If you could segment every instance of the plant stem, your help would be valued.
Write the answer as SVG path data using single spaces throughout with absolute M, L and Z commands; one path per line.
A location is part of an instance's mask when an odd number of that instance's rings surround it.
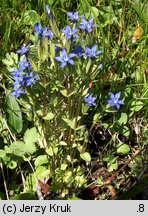
M 2 173 L 3 180 L 4 184 L 5 191 L 7 200 L 9 200 L 9 198 L 7 186 L 6 180 L 4 172 L 3 165 L 0 159 L 0 165 Z

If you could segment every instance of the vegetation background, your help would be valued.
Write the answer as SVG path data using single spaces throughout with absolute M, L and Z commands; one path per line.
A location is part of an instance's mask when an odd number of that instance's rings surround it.
M 72 191 L 65 192 L 65 199 L 77 198 L 86 199 L 112 199 L 115 197 L 118 199 L 148 199 L 148 193 L 148 120 L 148 63 L 147 48 L 148 36 L 147 32 L 148 28 L 148 5 L 147 0 L 62 0 L 1 0 L 0 3 L 0 105 L 0 157 L 1 164 L 0 179 L 0 199 L 37 199 L 37 195 L 29 190 L 24 192 L 22 182 L 27 182 L 27 171 L 31 173 L 30 168 L 25 161 L 21 166 L 16 166 L 12 163 L 5 158 L 3 154 L 3 148 L 6 143 L 9 144 L 5 137 L 10 135 L 10 131 L 2 126 L 5 115 L 5 109 L 4 105 L 6 90 L 9 86 L 9 82 L 7 78 L 6 67 L 2 60 L 6 58 L 6 53 L 14 52 L 24 43 L 29 44 L 31 35 L 33 31 L 33 26 L 36 22 L 38 14 L 46 24 L 48 22 L 44 15 L 45 13 L 45 5 L 49 4 L 53 11 L 61 30 L 67 22 L 67 12 L 73 12 L 77 11 L 87 18 L 93 16 L 98 26 L 98 32 L 95 33 L 100 45 L 105 53 L 102 58 L 103 68 L 101 73 L 98 78 L 100 82 L 94 81 L 93 93 L 103 92 L 102 95 L 108 94 L 113 88 L 115 92 L 121 91 L 124 96 L 125 107 L 121 114 L 105 113 L 103 117 L 99 117 L 101 111 L 91 111 L 86 120 L 86 125 L 89 130 L 93 124 L 87 149 L 91 155 L 92 161 L 87 163 L 82 162 L 81 166 L 85 171 L 85 184 L 82 184 L 80 188 L 73 188 Z M 112 146 L 117 140 L 126 143 L 130 148 L 130 152 L 126 149 L 118 149 L 118 152 L 112 150 Z M 102 174 L 100 170 L 100 166 L 107 170 L 110 174 L 112 182 L 102 180 Z M 118 124 L 123 127 L 115 127 L 115 123 L 113 118 L 116 114 Z M 62 197 L 54 192 L 54 196 L 48 197 L 53 199 Z M 102 166 L 98 160 L 98 154 L 104 161 Z M 50 182 L 43 185 L 49 188 Z M 22 133 L 17 138 L 23 138 Z M 102 186 L 98 190 L 98 184 Z M 116 181 L 112 180 L 116 177 Z M 96 119 L 93 118 L 95 114 Z

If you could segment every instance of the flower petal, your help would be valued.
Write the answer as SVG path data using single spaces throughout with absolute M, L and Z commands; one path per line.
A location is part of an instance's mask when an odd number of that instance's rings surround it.
M 119 92 L 115 94 L 115 100 L 118 100 L 120 97 L 121 93 Z
M 107 100 L 108 104 L 111 106 L 115 106 L 115 104 L 113 100 Z
M 56 60 L 61 62 L 62 61 L 62 57 L 58 56 L 54 58 L 56 59 Z
M 116 96 L 112 93 L 110 93 L 110 97 L 113 101 L 115 97 Z
M 69 59 L 68 62 L 69 63 L 73 65 L 74 65 L 74 61 L 71 59 Z
M 124 105 L 125 104 L 121 99 L 120 101 L 119 99 L 118 104 Z
M 67 64 L 67 62 L 62 62 L 60 65 L 61 68 L 65 67 Z

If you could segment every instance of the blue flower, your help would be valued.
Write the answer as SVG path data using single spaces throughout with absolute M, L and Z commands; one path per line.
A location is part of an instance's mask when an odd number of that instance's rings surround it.
M 13 78 L 14 80 L 14 84 L 13 82 L 14 86 L 17 86 L 18 85 L 22 87 L 24 85 L 25 81 L 25 78 L 22 74 L 18 76 L 14 76 Z
M 61 47 L 55 46 L 55 49 L 58 54 L 61 50 Z
M 97 47 L 97 45 L 95 45 L 91 48 L 86 47 L 85 53 L 86 55 L 87 56 L 91 58 L 98 58 L 98 55 L 102 53 L 103 51 L 102 50 L 98 51 L 96 51 Z
M 71 37 L 78 38 L 78 35 L 74 33 L 78 32 L 78 29 L 76 29 L 72 30 L 70 26 L 66 26 L 66 28 L 60 31 L 62 31 L 65 35 L 66 33 L 66 38 L 67 40 L 73 38 Z
M 27 74 L 25 78 L 26 80 L 26 86 L 34 85 L 36 83 L 36 79 L 40 76 L 36 74 L 37 75 L 33 76 L 33 72 L 30 72 L 30 74 Z
M 82 21 L 82 24 L 78 27 L 81 29 L 85 30 L 89 33 L 90 33 L 92 32 L 92 28 L 99 25 L 95 24 L 93 24 L 94 19 L 93 18 L 91 19 L 88 21 L 87 22 L 84 18 Z
M 42 36 L 42 34 L 43 32 L 41 23 L 37 23 L 39 24 L 35 24 L 34 27 L 34 31 L 38 36 L 40 39 Z
M 22 48 L 16 51 L 17 53 L 22 55 L 28 53 L 29 51 L 30 45 L 32 44 L 27 45 L 29 46 L 24 45 L 21 47 Z
M 23 60 L 24 61 L 18 62 L 21 67 L 21 70 L 30 69 L 32 68 L 26 57 L 24 57 Z
M 46 11 L 49 18 L 50 18 L 51 14 L 51 11 L 48 4 L 47 6 L 46 4 L 45 9 Z
M 96 103 L 94 102 L 96 99 L 96 97 L 92 97 L 92 95 L 88 95 L 90 96 L 84 98 L 84 100 L 88 105 L 89 106 L 93 106 L 91 105 L 96 106 Z
M 61 53 L 61 56 L 59 56 L 55 57 L 56 60 L 60 62 L 61 62 L 60 67 L 62 68 L 66 66 L 67 64 L 68 63 L 74 65 L 74 61 L 70 58 L 72 58 L 77 55 L 73 53 L 68 54 L 64 48 Z
M 74 53 L 78 56 L 80 57 L 83 56 L 84 52 L 84 50 L 80 44 L 79 46 L 74 48 L 73 53 Z
M 12 94 L 16 97 L 18 97 L 16 98 L 20 97 L 21 94 L 25 94 L 25 92 L 20 86 L 16 86 L 15 84 L 14 89 L 14 91 L 10 94 Z
M 23 72 L 22 68 L 18 69 L 19 68 L 14 67 L 14 72 L 12 72 L 10 73 L 14 76 L 21 76 L 22 74 L 22 70 Z
M 45 37 L 50 37 L 48 38 L 53 39 L 54 35 L 52 31 L 50 29 L 49 31 L 47 27 L 46 26 L 43 30 L 42 36 L 43 35 Z
M 124 105 L 124 102 L 121 100 L 119 100 L 121 93 L 119 92 L 115 94 L 111 93 L 110 94 L 110 99 L 107 101 L 111 107 L 114 106 L 116 106 L 117 109 L 121 108 L 120 107 L 120 105 Z
M 78 12 L 74 12 L 74 13 L 69 12 L 67 13 L 68 15 L 70 20 L 74 21 L 78 21 L 79 19 L 79 17 Z
M 54 17 L 52 12 L 48 4 L 47 6 L 46 4 L 45 9 L 49 18 L 52 22 L 54 21 Z
M 43 30 L 42 27 L 41 23 L 39 23 L 34 25 L 34 30 L 37 35 L 38 35 L 38 36 L 40 40 L 43 36 L 46 37 L 50 37 L 51 40 L 54 36 L 53 32 L 50 30 L 49 31 L 47 27 L 46 26 Z

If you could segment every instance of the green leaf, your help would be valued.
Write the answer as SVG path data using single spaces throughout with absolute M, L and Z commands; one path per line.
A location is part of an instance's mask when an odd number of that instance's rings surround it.
M 118 165 L 117 160 L 116 162 L 109 165 L 107 170 L 109 171 L 107 172 L 111 172 L 118 169 Z
M 8 166 L 10 169 L 14 169 L 18 166 L 17 165 L 16 161 L 11 160 L 8 164 Z
M 50 112 L 44 117 L 42 118 L 45 120 L 52 120 L 54 118 L 54 114 L 51 112 Z
M 12 59 L 10 60 L 12 61 L 6 60 L 8 59 L 4 59 L 2 60 L 3 64 L 5 64 L 7 66 L 13 66 L 14 63 Z
M 38 54 L 39 60 L 40 62 L 44 62 L 48 57 L 48 38 L 47 37 L 43 37 L 42 39 L 38 41 L 38 45 L 37 46 L 38 50 Z
M 34 143 L 25 143 L 22 141 L 17 141 L 13 143 L 10 145 L 11 150 L 13 150 L 15 154 L 22 157 L 26 155 L 30 155 L 34 153 L 36 151 L 36 147 Z
M 143 105 L 143 102 L 139 101 L 133 101 L 131 104 L 130 110 L 134 112 L 140 111 L 143 107 L 144 103 Z
M 36 158 L 35 163 L 36 168 L 37 167 L 42 165 L 43 164 L 47 164 L 49 162 L 47 156 L 45 155 L 40 155 Z
M 24 148 L 25 143 L 22 141 L 15 141 L 17 142 L 13 142 L 10 146 L 10 149 L 15 152 L 13 153 L 16 154 L 18 156 L 24 156 L 25 153 Z
M 10 94 L 6 96 L 5 105 L 6 103 L 6 116 L 8 125 L 12 131 L 12 132 L 16 133 L 20 133 L 22 130 L 23 124 L 22 119 L 22 115 L 19 104 L 18 103 L 14 95 Z
M 91 160 L 91 155 L 87 152 L 83 152 L 85 153 L 81 153 L 80 156 L 82 159 L 88 162 L 92 161 Z
M 130 131 L 128 127 L 126 126 L 124 126 L 121 131 L 121 135 L 122 134 L 125 136 L 129 136 L 130 135 Z
M 94 124 L 97 123 L 97 122 L 101 116 L 100 113 L 96 113 L 94 116 L 93 121 Z
M 0 149 L 0 158 L 5 158 L 6 154 L 6 152 L 4 150 Z
M 32 128 L 27 130 L 24 135 L 24 142 L 28 145 L 32 143 L 38 142 L 37 141 L 39 137 L 39 135 L 36 128 L 34 127 Z
M 33 25 L 40 22 L 40 18 L 36 11 L 34 10 L 29 10 L 27 11 L 26 11 L 24 15 L 23 22 L 27 24 L 28 25 Z
M 29 62 L 31 65 L 34 71 L 37 71 L 38 69 L 38 67 L 36 63 L 30 56 L 29 54 L 28 58 Z
M 130 152 L 130 148 L 129 145 L 121 142 L 117 145 L 116 153 L 120 155 L 124 155 L 129 153 Z
M 91 12 L 91 16 L 93 17 L 95 13 L 96 18 L 97 17 L 99 16 L 99 10 L 95 7 L 91 7 L 91 8 L 94 13 Z
M 53 148 L 50 146 L 47 150 L 46 148 L 46 152 L 49 156 L 53 156 L 54 152 L 53 154 Z
M 66 170 L 66 169 L 68 165 L 64 163 L 62 164 L 61 165 L 61 170 L 64 170 L 62 171 Z
M 67 143 L 63 141 L 60 141 L 59 145 L 60 144 L 62 146 L 67 146 Z
M 61 94 L 66 97 L 67 97 L 67 90 L 65 89 L 61 90 L 60 89 Z
M 123 124 L 124 126 L 127 122 L 128 118 L 126 113 L 121 113 L 121 115 L 118 121 L 121 126 Z
M 40 179 L 40 180 L 45 178 L 49 176 L 50 175 L 50 171 L 49 167 L 48 169 L 44 166 L 38 166 L 36 169 L 36 174 L 38 179 Z
M 90 58 L 89 58 L 86 68 L 86 74 L 89 72 L 92 62 Z
M 71 129 L 74 129 L 75 127 L 75 121 L 70 120 L 70 119 L 65 118 L 61 118 L 67 123 L 68 127 L 69 125 Z

